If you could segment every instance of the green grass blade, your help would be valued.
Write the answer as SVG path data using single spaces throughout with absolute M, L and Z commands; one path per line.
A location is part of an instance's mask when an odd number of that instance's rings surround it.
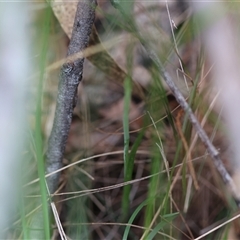
M 126 164 L 126 172 L 124 180 L 126 182 L 132 180 L 132 175 L 136 153 L 144 135 L 144 131 L 142 130 L 139 134 L 134 144 L 130 153 L 128 156 L 128 161 Z M 125 216 L 127 216 L 129 208 L 129 197 L 132 185 L 125 185 L 123 191 L 123 209 Z
M 21 195 L 20 209 L 20 213 L 22 228 L 23 239 L 27 239 L 31 238 L 29 237 L 29 233 L 28 224 L 25 216 L 26 216 L 25 206 L 24 197 L 25 196 Z
M 128 225 L 125 229 L 123 237 L 123 240 L 127 240 L 128 236 L 131 226 L 131 225 L 136 217 L 137 215 L 144 206 L 146 206 L 148 201 L 146 200 L 142 202 L 133 213 L 128 222 Z
M 162 229 L 166 223 L 165 222 L 161 222 L 156 225 L 156 226 L 151 232 L 146 239 L 148 240 L 152 240 L 158 232 L 158 231 Z
M 43 89 L 44 73 L 45 69 L 48 50 L 49 33 L 50 27 L 51 11 L 49 6 L 45 13 L 45 20 L 43 24 L 42 30 L 43 34 L 42 49 L 40 57 L 40 73 L 38 86 L 37 105 L 35 116 L 36 121 L 35 138 L 36 151 L 37 163 L 38 173 L 40 181 L 40 187 L 41 199 L 42 209 L 43 221 L 44 235 L 46 239 L 50 239 L 50 227 L 49 212 L 48 197 L 46 188 L 45 175 L 45 168 L 43 152 L 43 145 L 41 125 L 42 109 L 42 99 Z
M 124 99 L 124 106 L 123 121 L 124 141 L 124 181 L 127 181 L 128 177 L 132 175 L 132 169 L 130 169 L 128 167 L 130 159 L 129 150 L 129 141 L 130 137 L 129 130 L 129 114 L 131 99 L 131 80 L 128 76 L 125 80 L 124 85 L 125 94 Z M 129 206 L 129 193 L 127 196 L 126 186 L 123 188 L 125 189 L 122 201 L 122 207 L 123 217 L 124 219 L 127 215 Z
M 160 166 L 160 161 L 162 161 L 161 157 L 157 151 L 152 158 L 151 165 L 151 175 L 155 175 L 150 180 L 150 182 L 148 192 L 148 197 L 149 201 L 147 206 L 146 208 L 144 224 L 145 227 L 148 228 L 154 216 L 155 209 L 156 205 L 157 198 L 156 194 L 158 193 L 159 187 L 159 176 L 154 174 L 158 173 L 156 172 L 159 172 Z
M 157 234 L 159 230 L 163 230 L 163 229 L 166 225 L 167 224 L 170 222 L 171 222 L 175 219 L 178 214 L 178 212 L 170 214 L 167 214 L 162 217 L 162 221 L 156 225 L 156 226 L 151 232 L 146 239 L 148 240 L 152 240 Z
M 125 175 L 127 170 L 126 167 L 126 163 L 128 162 L 129 154 L 129 137 L 130 139 L 129 130 L 129 114 L 131 99 L 131 79 L 128 77 L 127 77 L 124 82 L 124 88 L 125 92 L 124 99 L 124 105 L 123 122 L 124 140 L 124 173 Z

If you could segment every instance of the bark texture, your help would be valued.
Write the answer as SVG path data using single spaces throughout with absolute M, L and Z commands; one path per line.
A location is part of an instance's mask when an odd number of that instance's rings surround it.
M 46 170 L 47 174 L 57 170 L 62 167 L 62 161 L 69 132 L 72 119 L 73 110 L 76 104 L 77 98 L 77 88 L 82 78 L 84 58 L 73 60 L 68 60 L 61 68 L 56 110 L 52 131 L 49 140 L 47 155 Z M 95 16 L 95 8 L 97 4 L 95 0 L 85 0 L 83 1 L 79 1 L 78 5 L 71 39 L 67 55 L 69 57 L 87 48 Z M 59 173 L 56 173 L 48 178 L 48 185 L 51 195 L 56 190 L 59 178 Z

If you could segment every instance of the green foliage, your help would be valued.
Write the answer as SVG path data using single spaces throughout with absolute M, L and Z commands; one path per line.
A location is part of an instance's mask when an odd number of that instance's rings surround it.
M 38 168 L 38 174 L 40 181 L 39 180 L 40 185 L 41 203 L 42 204 L 41 213 L 37 212 L 33 217 L 35 223 L 35 218 L 42 218 L 39 216 L 43 215 L 43 219 L 44 235 L 46 239 L 50 239 L 50 230 L 49 209 L 48 192 L 47 194 L 45 175 L 45 168 L 43 152 L 43 144 L 41 127 L 42 111 L 42 104 L 43 88 L 44 76 L 46 65 L 48 49 L 49 35 L 49 29 L 51 16 L 51 11 L 50 7 L 47 7 L 45 15 L 45 20 L 43 23 L 42 31 L 43 35 L 42 45 L 42 49 L 40 57 L 40 74 L 38 87 L 37 100 L 37 104 L 35 116 L 36 123 L 35 130 L 35 136 L 36 156 Z M 36 234 L 32 233 L 32 237 Z
M 167 214 L 162 216 L 162 221 L 159 222 L 154 228 L 151 232 L 146 238 L 146 239 L 150 240 L 154 239 L 154 237 L 158 234 L 159 230 L 163 230 L 163 229 L 166 225 L 170 223 L 177 217 L 178 213 L 174 213 L 170 214 Z

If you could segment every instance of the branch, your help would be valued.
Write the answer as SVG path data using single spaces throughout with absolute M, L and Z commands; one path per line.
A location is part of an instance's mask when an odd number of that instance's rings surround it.
M 239 209 L 240 207 L 240 196 L 233 180 L 229 173 L 227 171 L 221 160 L 219 153 L 210 140 L 204 130 L 195 116 L 192 110 L 186 101 L 184 97 L 169 75 L 166 71 L 162 63 L 154 51 L 149 47 L 147 43 L 141 35 L 138 30 L 131 16 L 131 15 L 126 14 L 120 4 L 122 4 L 117 0 L 111 0 L 112 6 L 119 10 L 125 20 L 128 21 L 129 26 L 136 35 L 142 45 L 146 50 L 146 51 L 157 67 L 162 77 L 174 95 L 176 99 L 179 104 L 183 109 L 188 116 L 190 121 L 195 128 L 196 132 L 197 132 L 199 137 L 206 147 L 211 157 L 216 168 L 221 176 L 223 181 L 230 189 L 234 199 Z
M 82 78 L 84 57 L 76 60 L 69 60 L 62 66 L 60 74 L 60 81 L 58 91 L 57 103 L 54 121 L 52 131 L 49 140 L 47 153 L 46 172 L 47 174 L 57 170 L 62 167 L 62 161 L 67 139 L 69 133 L 73 110 L 76 104 L 77 90 L 79 84 Z M 81 0 L 78 4 L 72 35 L 69 46 L 67 57 L 82 51 L 87 48 L 91 31 L 93 25 L 95 14 L 96 0 Z M 57 187 L 59 178 L 59 173 L 57 173 L 48 178 L 48 185 L 50 193 L 54 193 Z

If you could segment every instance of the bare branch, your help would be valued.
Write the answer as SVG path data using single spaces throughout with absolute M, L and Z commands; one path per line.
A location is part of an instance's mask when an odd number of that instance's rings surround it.
M 194 127 L 200 138 L 206 147 L 212 159 L 214 164 L 222 178 L 225 184 L 229 186 L 235 201 L 240 209 L 240 197 L 234 182 L 232 178 L 221 161 L 219 153 L 210 140 L 204 130 L 195 116 L 192 110 L 182 94 L 169 75 L 166 71 L 162 63 L 154 51 L 149 47 L 147 43 L 141 35 L 138 30 L 134 23 L 134 19 L 131 18 L 131 16 L 126 14 L 120 4 L 122 4 L 117 0 L 111 0 L 113 6 L 120 11 L 126 21 L 128 21 L 128 25 L 137 37 L 145 49 L 149 56 L 153 61 L 159 70 L 162 77 L 167 84 L 170 90 L 171 90 L 180 106 L 181 106 L 188 116 L 190 121 Z
M 71 122 L 73 110 L 76 104 L 77 90 L 79 84 L 82 78 L 84 57 L 76 60 L 66 62 L 61 69 L 60 78 L 55 116 L 53 126 L 48 145 L 46 169 L 47 174 L 57 170 L 62 167 L 62 161 Z M 94 20 L 95 14 L 96 0 L 82 0 L 84 1 L 79 1 L 75 18 L 72 36 L 67 55 L 68 57 L 79 52 L 84 50 L 88 46 L 89 38 Z M 48 179 L 48 186 L 51 194 L 55 191 L 58 183 L 59 172 Z

